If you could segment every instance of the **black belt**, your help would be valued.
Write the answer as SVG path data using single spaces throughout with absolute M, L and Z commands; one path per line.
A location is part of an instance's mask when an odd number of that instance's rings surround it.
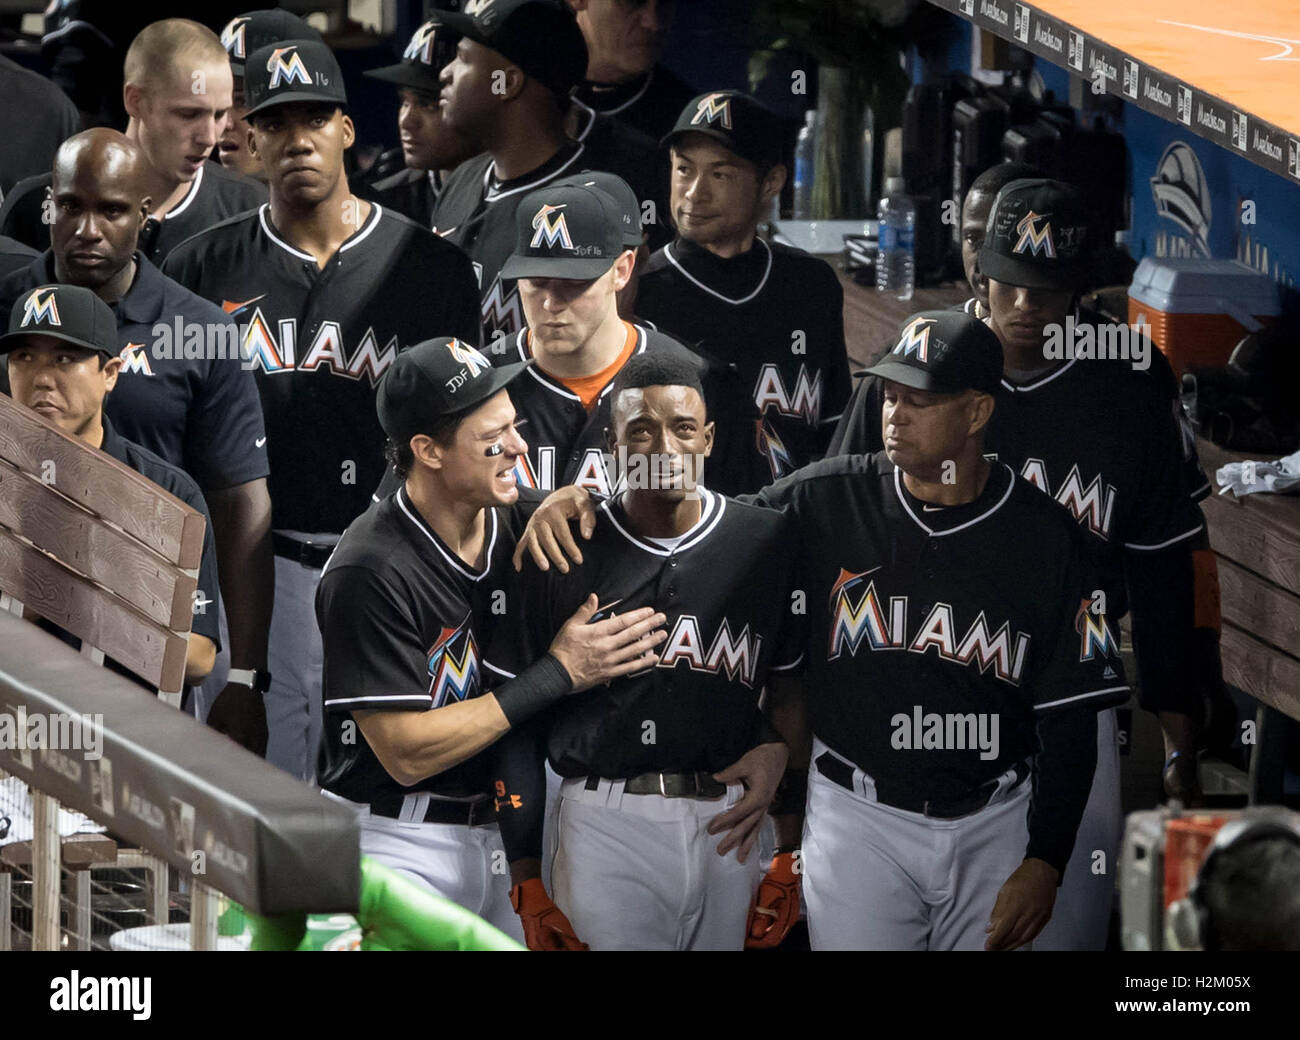
M 947 801 L 921 799 L 912 793 L 893 786 L 891 782 L 875 779 L 876 800 L 890 807 L 938 819 L 954 819 L 969 815 L 984 808 L 998 789 L 998 779 L 987 781 L 967 795 Z M 853 780 L 854 767 L 827 750 L 814 761 L 819 771 L 829 780 L 850 791 L 854 791 Z M 1015 789 L 1030 773 L 1028 762 L 1019 762 L 1014 765 L 1015 779 L 1007 789 Z
M 725 796 L 728 786 L 716 780 L 708 772 L 674 772 L 670 773 L 646 773 L 627 779 L 624 786 L 624 793 L 641 795 L 656 794 L 669 798 L 688 797 L 709 799 Z M 597 789 L 601 778 L 589 775 L 584 786 L 588 791 Z
M 306 542 L 272 531 L 273 554 L 315 569 L 322 569 L 334 549 L 334 545 Z
M 408 822 L 415 822 L 480 826 L 492 825 L 498 823 L 495 807 L 491 798 L 479 799 L 471 802 L 443 800 L 431 797 L 422 819 Z M 395 793 L 381 796 L 370 804 L 370 810 L 373 815 L 393 819 L 401 819 L 405 795 Z

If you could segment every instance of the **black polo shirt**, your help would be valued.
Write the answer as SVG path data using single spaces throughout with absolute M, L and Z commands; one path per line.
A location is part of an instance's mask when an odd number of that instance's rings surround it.
M 4 278 L 12 272 L 26 267 L 30 262 L 32 258 L 39 255 L 37 251 L 7 236 L 0 235 L 0 278 Z
M 81 116 L 73 102 L 50 80 L 0 54 L 0 137 L 5 144 L 0 150 L 0 199 L 20 181 L 30 176 L 45 173 L 52 168 L 54 156 L 61 143 L 81 129 Z
M 125 296 L 113 306 L 118 320 L 118 344 L 123 364 L 115 388 L 105 400 L 105 411 L 122 435 L 184 471 L 209 492 L 232 487 L 268 476 L 266 437 L 254 374 L 241 365 L 236 324 L 218 307 L 179 285 L 137 252 L 137 276 Z M 0 306 L 5 312 L 29 289 L 56 281 L 52 251 L 48 251 L 0 283 Z M 215 348 L 225 343 L 235 349 L 225 357 L 184 356 L 186 332 L 203 329 L 206 344 Z M 229 328 L 228 337 L 224 340 L 212 330 Z M 197 341 L 192 341 L 190 353 L 198 355 Z
M 256 180 L 227 170 L 218 163 L 209 161 L 199 169 L 186 196 L 171 210 L 160 219 L 149 218 L 139 236 L 138 247 L 153 263 L 160 265 L 172 248 L 193 235 L 227 218 L 255 208 L 267 200 L 267 188 Z M 0 211 L 0 232 L 38 249 L 46 249 L 50 244 L 49 225 L 43 220 L 43 207 L 53 176 L 49 172 L 20 181 L 6 197 Z

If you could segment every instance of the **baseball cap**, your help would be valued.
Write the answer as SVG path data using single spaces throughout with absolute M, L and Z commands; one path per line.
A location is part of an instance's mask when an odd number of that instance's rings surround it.
M 443 418 L 470 410 L 487 400 L 523 372 L 531 362 L 519 362 L 496 367 L 474 346 L 452 337 L 440 337 L 419 343 L 398 354 L 377 387 L 377 408 L 380 424 L 389 438 L 395 441 L 407 440 Z
M 461 12 L 440 12 L 437 20 L 448 29 L 496 51 L 557 95 L 566 95 L 585 78 L 588 58 L 586 43 L 572 10 L 563 0 L 468 0 Z
M 117 322 L 113 310 L 92 291 L 83 287 L 58 284 L 51 284 L 38 287 L 20 296 L 11 309 L 7 334 L 0 338 L 0 354 L 6 354 L 17 348 L 26 337 L 33 335 L 49 336 L 85 349 L 116 357 L 119 352 L 117 340 Z
M 978 256 L 979 271 L 986 277 L 1013 286 L 1059 290 L 1080 288 L 1086 274 L 1085 246 L 1088 233 L 1088 222 L 1082 195 L 1073 187 L 1055 180 L 1039 178 L 1015 180 L 1005 185 L 996 197 L 988 219 L 985 239 Z
M 638 249 L 643 241 L 640 204 L 633 189 L 618 175 L 602 171 L 587 170 L 580 173 L 556 179 L 550 186 L 557 187 L 563 185 L 583 185 L 593 187 L 605 193 L 615 202 L 620 213 L 620 223 L 623 233 L 623 244 L 625 249 Z
M 365 71 L 365 76 L 390 82 L 397 85 L 436 94 L 441 89 L 440 80 L 441 69 L 451 61 L 454 56 L 458 36 L 443 26 L 440 14 L 419 27 L 412 36 L 399 63 Z
M 553 278 L 583 280 L 598 278 L 610 269 L 619 255 L 627 249 L 621 209 L 612 197 L 595 187 L 581 184 L 548 185 L 524 196 L 516 210 L 516 248 L 500 270 L 503 279 L 534 278 Z
M 913 388 L 941 393 L 954 393 L 969 389 L 991 394 L 997 391 L 1003 371 L 1003 351 L 997 335 L 980 320 L 961 311 L 934 310 L 917 313 L 906 320 L 890 353 L 866 371 L 871 374 Z
M 670 146 L 685 133 L 701 133 L 716 140 L 741 157 L 755 163 L 766 162 L 776 164 L 782 161 L 783 126 L 777 116 L 747 94 L 733 89 L 701 94 L 685 106 L 672 129 L 661 141 L 661 146 Z
M 297 15 L 281 9 L 263 9 L 248 12 L 231 19 L 222 30 L 220 35 L 221 41 L 228 54 L 234 75 L 239 78 L 244 75 L 245 63 L 249 54 L 265 46 L 287 40 L 322 39 L 318 31 Z
M 245 69 L 245 93 L 249 107 L 246 118 L 282 104 L 296 102 L 323 102 L 345 107 L 347 102 L 342 73 L 330 48 L 319 40 L 294 39 L 281 41 L 260 48 L 250 54 Z

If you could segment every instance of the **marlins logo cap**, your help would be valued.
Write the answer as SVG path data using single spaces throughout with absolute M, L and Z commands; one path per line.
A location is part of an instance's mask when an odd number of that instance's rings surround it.
M 565 98 L 585 78 L 588 59 L 587 45 L 572 10 L 563 0 L 467 0 L 461 12 L 439 12 L 437 19 L 446 28 L 495 51 L 556 94 Z
M 785 131 L 779 118 L 749 95 L 734 89 L 702 94 L 687 104 L 671 131 L 661 140 L 661 146 L 672 146 L 684 133 L 701 133 L 716 140 L 740 157 L 754 163 L 780 164 L 783 159 L 782 149 Z
M 1073 290 L 1081 287 L 1086 277 L 1088 224 L 1082 196 L 1076 189 L 1062 182 L 1041 178 L 1010 181 L 997 195 L 988 219 L 985 241 L 978 255 L 979 270 L 984 276 L 1008 285 L 1055 290 Z
M 245 70 L 245 92 L 249 109 L 245 117 L 252 117 L 278 105 L 297 102 L 321 102 L 346 107 L 347 100 L 342 73 L 331 49 L 319 40 L 297 39 L 277 42 L 260 48 L 249 55 Z
M 1003 351 L 996 334 L 980 320 L 961 311 L 936 310 L 917 313 L 904 322 L 892 351 L 866 372 L 912 388 L 941 393 L 955 393 L 970 389 L 989 394 L 997 393 L 1003 370 Z
M 475 347 L 456 338 L 443 337 L 424 341 L 399 354 L 383 376 L 377 389 L 377 410 L 380 423 L 390 440 L 401 443 L 426 430 L 443 418 L 473 409 L 495 394 L 523 372 L 531 362 L 522 362 L 496 367 Z
M 11 310 L 7 335 L 0 337 L 0 355 L 18 349 L 29 336 L 37 335 L 55 338 L 85 349 L 116 357 L 119 352 L 117 341 L 117 322 L 113 310 L 91 290 L 77 286 L 53 284 L 38 287 L 20 296 Z
M 611 268 L 620 254 L 629 248 L 625 243 L 621 209 L 612 197 L 596 187 L 582 184 L 548 185 L 523 197 L 516 210 L 517 246 L 500 271 L 502 279 L 539 278 L 586 280 L 598 278 Z
M 454 57 L 459 37 L 441 24 L 442 13 L 438 13 L 436 17 L 422 24 L 411 37 L 399 63 L 367 71 L 363 75 L 405 87 L 437 95 L 441 89 L 440 72 Z
M 247 12 L 232 19 L 221 31 L 221 41 L 228 54 L 233 73 L 238 79 L 243 77 L 247 58 L 253 52 L 265 46 L 287 40 L 310 39 L 324 42 L 320 34 L 299 16 L 281 9 L 264 9 Z
M 617 204 L 620 214 L 620 223 L 623 233 L 623 244 L 625 249 L 639 249 L 644 239 L 640 204 L 633 189 L 618 175 L 602 171 L 587 170 L 581 173 L 559 178 L 551 183 L 551 188 L 563 185 L 583 185 L 595 188 L 605 193 Z

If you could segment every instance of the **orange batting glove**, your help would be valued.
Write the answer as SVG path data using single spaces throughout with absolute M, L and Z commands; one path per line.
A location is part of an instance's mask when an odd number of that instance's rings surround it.
M 770 868 L 762 880 L 750 911 L 745 948 L 750 949 L 770 949 L 779 945 L 799 918 L 800 906 L 800 876 L 796 869 L 797 852 L 785 852 L 774 855 Z
M 512 906 L 521 919 L 526 943 L 531 951 L 587 951 L 590 947 L 578 939 L 569 921 L 553 902 L 539 877 L 516 884 L 511 890 L 510 897 Z

